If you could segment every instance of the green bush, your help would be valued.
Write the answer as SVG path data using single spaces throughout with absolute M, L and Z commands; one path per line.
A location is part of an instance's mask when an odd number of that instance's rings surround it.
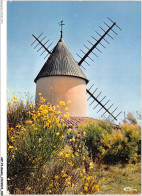
M 113 130 L 113 124 L 106 122 L 102 120 L 99 120 L 97 123 L 101 128 L 105 130 L 109 133 L 111 134 Z
M 95 159 L 100 152 L 99 148 L 100 146 L 100 142 L 103 137 L 104 134 L 105 136 L 108 132 L 108 129 L 110 133 L 111 131 L 111 129 L 108 124 L 104 122 L 105 123 L 99 122 L 89 121 L 79 126 L 78 130 L 82 133 L 82 141 L 84 141 L 86 146 L 89 152 L 90 157 L 91 155 L 91 159 L 95 160 Z
M 121 127 L 123 134 L 126 135 L 124 136 L 128 138 L 128 142 L 131 143 L 133 143 L 135 145 L 136 149 L 136 153 L 139 155 L 141 155 L 141 129 L 140 125 L 136 124 L 123 123 L 125 124 Z
M 140 155 L 141 149 L 140 151 L 141 141 L 141 133 L 139 125 L 134 125 L 127 123 L 125 123 L 121 128 L 121 130 L 115 130 L 111 133 L 113 134 L 108 134 L 104 135 L 102 141 L 101 139 L 100 151 L 104 162 L 108 164 L 115 164 L 119 162 L 123 163 L 127 163 L 130 162 L 134 163 L 138 161 L 138 155 Z
M 124 123 L 119 130 L 114 130 L 112 125 L 104 121 L 89 121 L 79 126 L 78 130 L 79 130 L 82 136 L 81 139 L 85 144 L 88 150 L 89 154 L 89 155 L 93 161 L 101 161 L 107 164 L 115 164 L 119 162 L 123 163 L 127 163 L 129 162 L 133 163 L 137 162 L 140 158 L 141 152 L 141 130 L 139 125 L 138 124 L 134 124 Z

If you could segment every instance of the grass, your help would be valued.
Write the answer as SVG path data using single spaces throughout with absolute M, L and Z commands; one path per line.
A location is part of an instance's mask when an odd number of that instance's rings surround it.
M 102 178 L 104 178 L 104 180 L 100 185 L 100 192 L 96 194 L 141 194 L 141 163 L 136 163 L 138 164 L 130 164 L 122 165 L 118 164 L 114 166 L 108 166 L 106 165 L 98 166 L 99 171 L 102 170 Z M 129 188 L 134 189 L 136 190 L 126 191 L 122 190 L 126 187 L 131 187 Z

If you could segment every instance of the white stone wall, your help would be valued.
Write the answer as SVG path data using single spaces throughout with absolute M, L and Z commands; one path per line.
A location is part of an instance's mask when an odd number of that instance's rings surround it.
M 39 93 L 42 93 L 42 96 L 47 99 L 46 100 L 54 105 L 56 105 L 60 102 L 58 101 L 63 101 L 67 102 L 69 99 L 71 102 L 71 104 L 69 106 L 69 112 L 71 116 L 87 116 L 87 103 L 86 88 L 86 84 L 85 80 L 80 78 L 67 76 L 50 76 L 48 77 L 44 77 L 37 80 L 36 85 L 36 104 L 39 100 Z

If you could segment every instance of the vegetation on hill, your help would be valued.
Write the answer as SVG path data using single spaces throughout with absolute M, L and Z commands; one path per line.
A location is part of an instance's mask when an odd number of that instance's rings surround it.
M 69 117 L 68 107 L 69 101 L 67 103 L 60 101 L 59 105 L 54 106 L 49 103 L 39 94 L 40 98 L 40 103 L 36 105 L 28 101 L 24 98 L 20 99 L 14 94 L 12 98 L 8 101 L 7 116 L 7 139 L 8 189 L 11 194 L 89 194 L 140 193 L 140 177 L 136 181 L 134 177 L 135 173 L 140 176 L 140 167 L 141 141 L 141 131 L 140 127 L 132 117 L 132 122 L 124 122 L 120 129 L 114 130 L 112 125 L 110 123 L 103 121 L 88 121 L 83 123 L 77 128 L 67 126 L 65 122 Z M 125 187 L 130 186 L 129 179 L 133 182 L 133 190 L 125 190 Z M 114 182 L 116 189 L 110 187 Z

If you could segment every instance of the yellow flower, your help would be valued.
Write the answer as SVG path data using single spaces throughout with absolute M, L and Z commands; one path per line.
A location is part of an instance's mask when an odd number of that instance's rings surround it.
M 46 126 L 49 127 L 49 123 L 46 122 Z
M 68 176 L 67 174 L 63 174 L 62 178 L 63 177 L 64 178 Z
M 37 94 L 40 96 L 43 94 L 41 93 Z
M 61 134 L 58 132 L 55 134 L 58 136 Z
M 65 107 L 65 111 L 68 111 L 68 107 Z
M 24 91 L 24 93 L 27 93 L 27 91 Z
M 57 155 L 59 156 L 63 156 L 63 152 L 61 152 Z
M 88 191 L 88 187 L 86 186 L 84 186 L 84 190 L 87 192 Z
M 60 177 L 57 175 L 55 175 L 54 179 L 58 179 Z
M 26 130 L 23 126 L 21 129 L 22 131 L 26 131 Z
M 85 175 L 86 171 L 84 168 L 82 171 Z
M 71 132 L 73 130 L 70 128 L 69 127 L 68 132 Z
M 79 155 L 76 151 L 75 154 L 76 156 L 80 156 Z
M 39 144 L 42 140 L 42 138 L 39 138 Z
M 8 88 L 6 91 L 9 92 Z
M 89 184 L 87 183 L 85 183 L 85 186 L 89 186 Z
M 68 104 L 70 104 L 72 102 L 68 100 L 67 103 Z
M 85 156 L 82 156 L 82 159 L 85 160 Z
M 29 121 L 24 122 L 27 124 L 32 124 L 33 121 L 29 120 Z
M 73 136 L 72 141 L 75 142 L 75 138 Z
M 66 182 L 67 186 L 71 185 L 71 183 L 72 182 L 68 181 Z
M 69 112 L 65 112 L 67 113 L 65 114 L 69 116 L 70 115 Z
M 72 167 L 75 165 L 70 161 L 69 163 L 68 161 L 69 166 Z
M 7 147 L 10 149 L 11 149 L 15 148 L 12 146 Z
M 46 178 L 44 174 L 41 175 L 43 176 L 41 177 Z
M 18 103 L 18 100 L 14 100 L 13 103 Z
M 66 115 L 64 115 L 64 118 L 68 118 L 68 116 Z
M 65 105 L 65 102 L 64 101 L 60 101 L 59 104 L 60 105 Z
M 12 179 L 8 178 L 8 182 L 9 181 Z
M 94 188 L 97 189 L 95 190 L 99 192 L 99 186 L 98 185 L 94 185 Z
M 49 186 L 52 187 L 53 185 L 53 183 L 50 183 Z
M 83 133 L 84 137 L 86 134 L 85 130 Z
M 65 157 L 68 158 L 70 156 L 67 154 L 65 154 Z
M 15 127 L 20 128 L 21 128 L 21 125 L 18 125 Z
M 38 118 L 40 115 L 39 111 L 37 114 Z
M 88 182 L 90 180 L 90 176 L 87 176 L 86 179 Z
M 92 169 L 94 165 L 91 161 L 89 165 L 90 166 L 89 169 Z

